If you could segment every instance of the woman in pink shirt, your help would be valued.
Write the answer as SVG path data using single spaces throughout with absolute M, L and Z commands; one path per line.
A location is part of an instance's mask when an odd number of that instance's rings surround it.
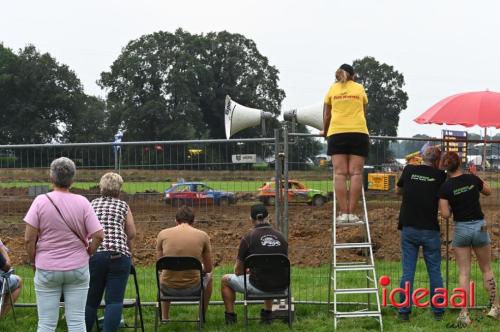
M 69 192 L 76 170 L 75 164 L 68 158 L 62 157 L 53 161 L 50 166 L 50 176 L 53 186 L 53 192 L 36 197 L 24 219 L 26 223 L 25 239 L 27 252 L 31 263 L 36 268 L 34 282 L 37 300 L 38 318 L 38 332 L 51 332 L 56 330 L 59 313 L 59 304 L 61 293 L 64 294 L 66 320 L 69 332 L 85 332 L 85 307 L 89 283 L 89 258 L 96 250 L 104 238 L 102 227 L 88 200 L 84 197 Z M 92 241 L 88 242 L 89 237 Z

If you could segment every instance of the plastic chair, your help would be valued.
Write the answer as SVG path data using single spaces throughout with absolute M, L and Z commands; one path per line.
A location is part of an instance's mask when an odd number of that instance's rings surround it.
M 166 256 L 159 259 L 156 264 L 157 297 L 157 307 L 155 319 L 155 331 L 158 331 L 159 323 L 161 324 L 173 322 L 198 322 L 198 330 L 201 331 L 203 326 L 204 318 L 203 306 L 204 300 L 204 290 L 202 282 L 203 278 L 203 268 L 201 263 L 197 258 L 188 256 Z M 160 279 L 160 275 L 163 270 L 179 271 L 196 270 L 200 272 L 200 277 L 199 292 L 196 294 L 188 296 L 173 296 L 163 293 L 161 289 Z M 164 321 L 161 317 L 161 301 L 180 302 L 195 301 L 199 302 L 198 320 L 172 320 Z
M 8 272 L 0 271 L 0 277 L 2 280 L 2 284 L 0 296 L 0 307 L 1 309 L 6 299 L 4 297 L 9 296 L 10 303 L 14 321 L 16 322 L 16 318 L 14 306 L 14 303 L 12 299 L 12 295 L 10 287 L 10 276 L 15 273 L 14 269 L 10 269 Z
M 290 279 L 290 262 L 287 256 L 282 254 L 255 254 L 247 257 L 244 262 L 244 312 L 245 330 L 248 330 L 248 301 L 258 300 L 287 299 L 288 308 L 287 309 L 288 326 L 292 328 L 292 314 L 291 310 L 292 306 L 291 300 Z M 280 275 L 284 277 L 278 283 L 273 285 L 273 290 L 262 294 L 248 293 L 247 274 L 247 269 L 254 270 L 258 270 L 260 275 L 268 275 L 273 276 Z
M 144 327 L 144 323 L 142 311 L 139 288 L 137 279 L 137 275 L 135 267 L 131 265 L 130 273 L 133 277 L 135 292 L 136 297 L 133 299 L 123 299 L 123 308 L 125 309 L 130 308 L 134 308 L 134 326 L 124 326 L 120 328 L 126 329 L 133 328 L 136 332 L 139 326 L 138 324 L 140 321 L 140 327 L 142 332 L 145 331 Z M 96 322 L 97 330 L 101 331 L 97 317 L 96 318 Z M 104 309 L 105 305 L 104 300 L 99 306 L 100 309 Z

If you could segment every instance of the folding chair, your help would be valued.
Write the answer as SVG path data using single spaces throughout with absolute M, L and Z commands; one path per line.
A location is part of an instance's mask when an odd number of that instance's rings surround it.
M 10 287 L 10 276 L 15 272 L 13 268 L 6 272 L 0 270 L 0 277 L 2 280 L 2 284 L 0 296 L 0 307 L 1 309 L 6 299 L 7 298 L 4 297 L 9 296 L 10 303 L 14 321 L 16 322 L 16 318 L 15 314 L 14 303 L 12 299 L 12 295 Z
M 142 332 L 145 332 L 144 325 L 140 296 L 139 288 L 137 279 L 137 275 L 135 267 L 131 265 L 130 273 L 133 277 L 135 292 L 136 297 L 133 299 L 123 299 L 123 309 L 130 308 L 134 308 L 134 326 L 125 326 L 120 328 L 133 328 L 135 332 L 139 326 L 138 324 L 140 321 L 140 327 Z M 101 331 L 97 317 L 96 316 L 96 320 L 97 331 Z M 99 306 L 100 309 L 104 309 L 105 305 L 104 300 Z
M 290 278 L 290 262 L 286 255 L 280 254 L 255 254 L 247 257 L 244 262 L 244 312 L 245 330 L 248 330 L 248 301 L 260 300 L 283 299 L 287 299 L 288 323 L 290 329 L 292 326 L 292 315 L 291 311 L 292 305 L 291 301 Z M 262 294 L 254 294 L 248 292 L 247 277 L 247 269 L 253 270 L 257 269 L 260 275 L 274 275 L 272 276 L 280 275 L 284 278 L 277 284 L 273 285 L 273 290 Z
M 196 257 L 182 256 L 166 256 L 159 259 L 156 264 L 157 296 L 157 307 L 155 321 L 155 331 L 158 331 L 159 324 L 174 322 L 198 322 L 198 330 L 201 332 L 204 320 L 203 304 L 204 300 L 203 275 L 203 268 L 201 263 Z M 200 274 L 199 292 L 197 294 L 188 296 L 173 296 L 163 293 L 161 289 L 160 279 L 160 275 L 163 270 L 178 271 L 197 270 Z M 173 320 L 163 321 L 161 314 L 161 301 L 180 302 L 197 301 L 199 304 L 198 320 Z

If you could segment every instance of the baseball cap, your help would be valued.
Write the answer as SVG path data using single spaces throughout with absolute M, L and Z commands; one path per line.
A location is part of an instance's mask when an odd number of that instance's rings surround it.
M 254 220 L 266 218 L 268 216 L 268 212 L 265 206 L 261 204 L 256 204 L 251 207 L 251 218 Z

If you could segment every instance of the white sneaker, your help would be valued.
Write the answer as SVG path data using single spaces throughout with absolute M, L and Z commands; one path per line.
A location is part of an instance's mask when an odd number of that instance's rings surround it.
M 349 222 L 352 223 L 359 223 L 363 221 L 356 215 L 354 214 L 348 214 Z
M 500 317 L 500 307 L 495 305 L 493 305 L 487 315 L 488 316 L 495 319 L 499 319 Z
M 349 214 L 340 214 L 336 219 L 337 223 L 348 223 L 349 221 Z

